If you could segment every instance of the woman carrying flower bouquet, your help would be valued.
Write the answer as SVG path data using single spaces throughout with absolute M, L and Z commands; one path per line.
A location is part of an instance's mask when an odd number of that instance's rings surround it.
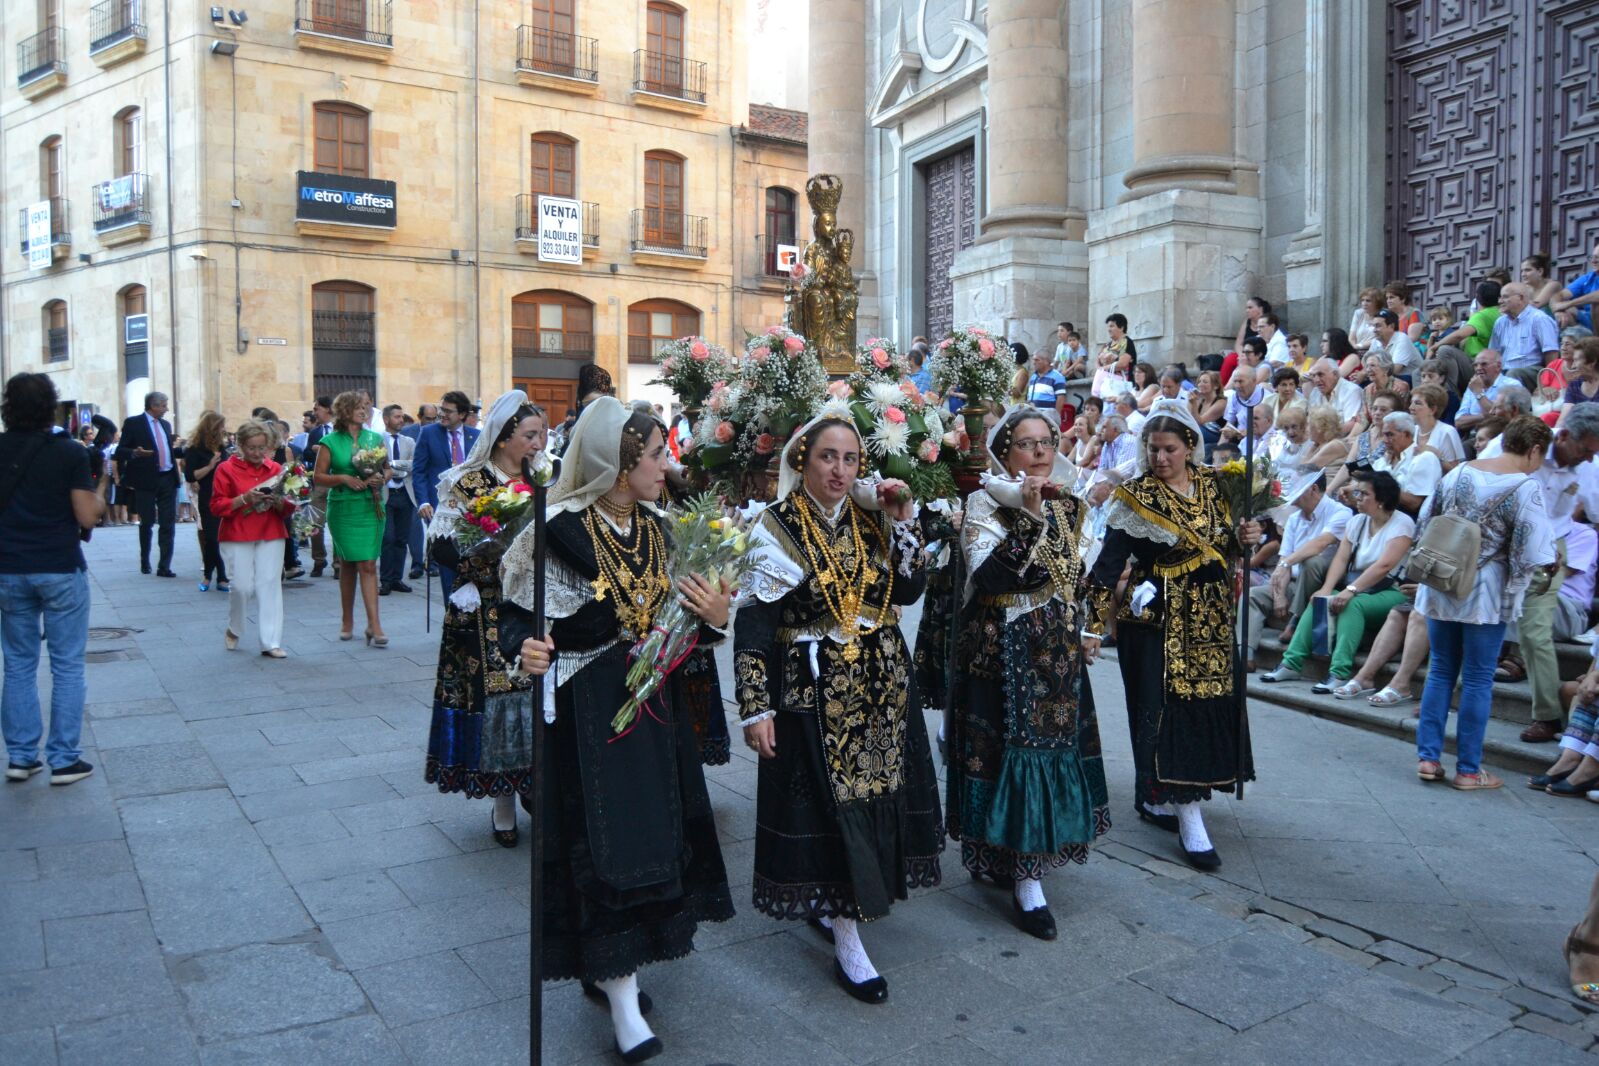
M 915 602 L 925 583 L 923 544 L 914 508 L 903 482 L 884 480 L 866 507 L 852 497 L 864 459 L 862 438 L 851 415 L 830 408 L 796 433 L 783 450 L 777 502 L 763 512 L 752 532 L 752 568 L 743 585 L 735 636 L 735 684 L 746 743 L 760 755 L 753 900 L 757 909 L 777 919 L 808 920 L 834 942 L 834 978 L 848 994 L 868 1004 L 885 1002 L 889 990 L 862 945 L 857 923 L 884 917 L 908 889 L 938 884 L 943 836 L 934 768 L 895 606 Z
M 984 877 L 1013 890 L 1014 921 L 1026 933 L 1047 941 L 1056 938 L 1056 925 L 1044 899 L 1041 877 L 1051 868 L 1087 860 L 1089 848 L 1110 826 L 1097 720 L 1079 637 L 1083 619 L 1077 596 L 1082 567 L 1077 547 L 1087 507 L 1061 484 L 1059 495 L 1049 491 L 1059 434 L 1033 407 L 1010 410 L 988 435 L 993 474 L 968 498 L 962 540 L 968 568 L 960 626 L 947 802 L 950 835 L 962 841 L 962 861 L 974 879 Z
M 1090 575 L 1082 637 L 1084 659 L 1092 664 L 1114 615 L 1135 765 L 1135 808 L 1140 818 L 1178 833 L 1186 861 L 1200 869 L 1215 869 L 1221 864 L 1206 832 L 1199 804 L 1216 788 L 1227 789 L 1254 776 L 1246 724 L 1241 718 L 1234 686 L 1236 649 L 1233 568 L 1243 549 L 1259 541 L 1259 525 L 1236 520 L 1219 475 L 1196 460 L 1203 436 L 1185 402 L 1158 400 L 1141 432 L 1138 476 L 1117 487 L 1108 505 L 1106 539 Z M 1115 590 L 1129 559 L 1132 563 L 1126 601 L 1116 610 Z
M 382 503 L 377 494 L 388 477 L 387 452 L 380 434 L 364 428 L 371 416 L 371 404 L 364 392 L 350 391 L 339 394 L 333 401 L 333 431 L 325 436 L 316 452 L 314 483 L 328 488 L 326 522 L 340 566 L 339 574 L 342 618 L 339 640 L 353 640 L 353 608 L 358 575 L 366 617 L 366 644 L 385 648 L 389 642 L 380 625 L 377 562 L 380 553 L 385 519 Z
M 516 538 L 503 561 L 503 609 L 498 637 L 502 652 L 522 671 L 538 673 L 547 668 L 550 642 L 554 647 L 554 699 L 547 702 L 543 759 L 543 975 L 546 980 L 580 979 L 588 996 L 608 1000 L 618 1051 L 626 1062 L 640 1062 L 662 1050 L 642 1015 L 650 1001 L 639 993 L 636 971 L 643 965 L 682 957 L 692 950 L 697 923 L 729 919 L 733 908 L 692 723 L 676 711 L 672 677 L 625 733 L 615 734 L 611 721 L 632 693 L 627 684 L 630 651 L 674 593 L 700 618 L 699 641 L 714 644 L 729 621 L 730 592 L 699 577 L 669 582 L 667 532 L 654 506 L 665 482 L 665 428 L 654 418 L 603 395 L 587 405 L 576 423 L 548 504 L 546 614 L 552 622 L 547 643 L 532 640 L 535 573 L 531 527 Z
M 282 594 L 282 540 L 286 537 L 284 518 L 295 509 L 275 481 L 283 468 L 268 457 L 276 436 L 266 424 L 253 419 L 243 422 L 235 431 L 236 452 L 215 467 L 206 505 L 218 519 L 219 553 L 232 579 L 229 594 L 229 622 L 223 637 L 228 650 L 236 650 L 243 630 L 247 603 L 253 598 L 257 605 L 261 654 L 278 660 L 287 656 L 281 646 L 283 623 Z
M 519 389 L 500 396 L 489 409 L 476 442 L 464 462 L 446 471 L 438 481 L 438 506 L 428 528 L 431 556 L 455 572 L 455 586 L 444 606 L 425 778 L 445 793 L 460 792 L 470 798 L 493 797 L 491 832 L 496 842 L 509 849 L 519 843 L 514 797 L 527 795 L 531 780 L 529 679 L 511 673 L 511 664 L 492 635 L 503 619 L 500 562 L 521 524 L 508 524 L 492 533 L 468 518 L 475 504 L 506 488 L 532 490 L 522 482 L 524 468 L 543 448 L 546 431 L 545 413 Z M 529 501 L 524 521 L 532 517 Z

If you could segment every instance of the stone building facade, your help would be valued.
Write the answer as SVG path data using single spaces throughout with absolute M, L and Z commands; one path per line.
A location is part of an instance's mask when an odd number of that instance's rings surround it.
M 862 319 L 902 341 L 957 324 L 983 324 L 1036 347 L 1066 318 L 1097 342 L 1107 313 L 1126 313 L 1139 348 L 1159 364 L 1232 345 L 1247 294 L 1259 293 L 1286 310 L 1285 323 L 1306 332 L 1347 324 L 1361 288 L 1404 277 L 1415 286 L 1417 304 L 1463 306 L 1481 273 L 1543 250 L 1563 277 L 1579 273 L 1599 231 L 1599 150 L 1588 126 L 1599 109 L 1590 77 L 1599 10 L 1594 0 L 811 0 L 811 169 L 839 172 L 854 190 L 844 221 L 861 233 Z
M 294 422 L 313 394 L 359 385 L 410 408 L 456 386 L 487 400 L 517 382 L 560 413 L 572 400 L 577 368 L 591 359 L 611 369 L 623 397 L 669 400 L 648 385 L 656 342 L 695 331 L 731 345 L 782 316 L 781 286 L 770 277 L 767 244 L 804 235 L 805 114 L 748 104 L 747 0 L 540 0 L 519 4 L 416 3 L 411 0 L 255 0 L 243 25 L 200 4 L 163 5 L 155 0 L 37 0 L 4 4 L 5 90 L 0 96 L 6 248 L 0 250 L 0 373 L 42 369 L 55 376 L 63 397 L 123 417 L 150 387 L 170 392 L 181 427 L 209 407 L 234 420 L 261 403 Z M 581 263 L 550 263 L 539 256 L 538 195 L 575 199 L 581 206 L 571 222 Z M 54 234 L 29 264 L 27 209 L 53 203 Z

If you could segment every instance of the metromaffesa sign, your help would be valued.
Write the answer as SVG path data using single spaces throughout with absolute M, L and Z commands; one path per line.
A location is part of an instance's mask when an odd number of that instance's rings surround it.
M 397 219 L 395 182 L 316 172 L 299 171 L 297 175 L 297 196 L 296 219 L 300 220 L 394 229 Z

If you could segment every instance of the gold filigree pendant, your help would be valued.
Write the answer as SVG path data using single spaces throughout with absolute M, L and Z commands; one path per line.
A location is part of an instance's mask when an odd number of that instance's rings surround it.
M 860 657 L 860 650 L 858 642 L 852 639 L 844 645 L 841 655 L 844 662 L 851 665 L 857 662 Z

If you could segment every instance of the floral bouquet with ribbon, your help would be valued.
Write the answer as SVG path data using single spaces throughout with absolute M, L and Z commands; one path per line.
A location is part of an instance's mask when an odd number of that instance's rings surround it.
M 688 336 L 663 344 L 654 354 L 660 375 L 649 384 L 663 384 L 671 389 L 685 408 L 701 408 L 715 387 L 732 379 L 738 374 L 738 364 L 724 348 L 698 336 Z
M 1216 472 L 1217 483 L 1222 496 L 1228 504 L 1233 521 L 1240 523 L 1267 512 L 1281 504 L 1283 495 L 1275 464 L 1268 458 L 1259 455 L 1252 462 L 1253 485 L 1245 485 L 1246 464 L 1243 459 L 1232 460 L 1222 465 Z
M 366 480 L 377 474 L 381 474 L 389 464 L 389 455 L 387 449 L 381 444 L 363 449 L 352 450 L 351 464 L 359 478 Z M 369 492 L 375 515 L 380 518 L 384 517 L 382 500 L 379 487 L 372 487 Z
M 285 469 L 281 475 L 280 485 L 283 497 L 293 504 L 295 509 L 290 519 L 290 527 L 294 537 L 312 536 L 319 532 L 323 523 L 323 514 L 310 503 L 312 488 L 312 473 L 302 464 L 296 463 Z
M 498 538 L 508 544 L 532 517 L 533 489 L 526 483 L 517 479 L 472 499 L 462 511 L 456 527 L 455 538 L 465 551 L 491 538 Z
M 922 502 L 953 497 L 957 492 L 953 474 L 943 458 L 944 425 L 941 414 L 908 379 L 909 364 L 897 356 L 891 343 L 873 337 L 857 352 L 857 370 L 846 379 L 828 385 L 829 403 L 853 419 L 865 446 L 866 474 L 875 474 L 878 479 L 903 479 L 915 500 Z
M 670 509 L 666 525 L 673 541 L 667 567 L 674 589 L 678 580 L 696 574 L 730 588 L 737 587 L 748 569 L 749 539 L 743 526 L 724 511 L 716 494 L 704 493 Z M 668 677 L 696 647 L 701 620 L 689 610 L 675 594 L 661 607 L 648 632 L 631 650 L 627 684 L 630 696 L 611 722 L 614 734 L 625 735 L 636 723 L 640 710 L 649 712 L 648 703 Z

